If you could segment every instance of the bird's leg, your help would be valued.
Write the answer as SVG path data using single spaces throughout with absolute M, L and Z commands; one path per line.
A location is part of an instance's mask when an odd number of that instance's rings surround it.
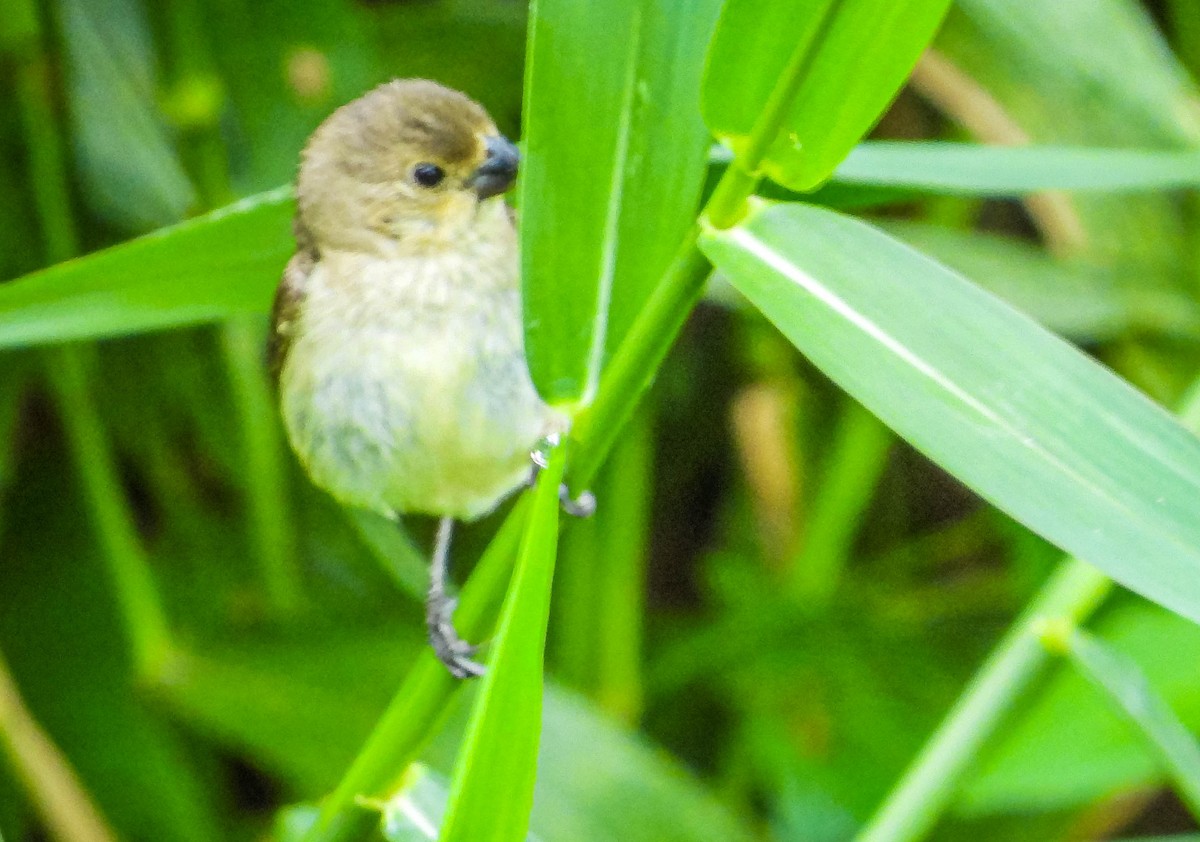
M 453 625 L 453 612 L 457 602 L 447 593 L 447 583 L 449 575 L 449 551 L 454 521 L 453 517 L 443 517 L 439 523 L 430 570 L 430 584 L 426 604 L 426 621 L 430 644 L 439 659 L 456 678 L 463 679 L 484 675 L 485 667 L 470 658 L 476 649 L 459 637 Z
M 561 483 L 559 489 L 560 505 L 563 511 L 570 516 L 580 518 L 590 517 L 595 513 L 596 501 L 594 494 L 590 491 L 584 491 L 576 498 L 571 498 L 569 486 L 565 483 Z M 531 469 L 528 481 L 529 486 L 533 485 L 541 471 L 548 466 L 548 459 L 547 450 L 558 445 L 560 437 L 558 433 L 554 433 L 544 439 L 544 444 L 531 452 Z

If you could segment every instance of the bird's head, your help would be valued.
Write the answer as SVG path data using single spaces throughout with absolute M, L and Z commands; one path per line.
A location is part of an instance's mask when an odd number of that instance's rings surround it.
M 320 247 L 371 250 L 383 245 L 415 252 L 453 246 L 472 231 L 485 202 L 509 190 L 516 177 L 519 159 L 516 147 L 500 134 L 484 109 L 463 94 L 427 80 L 397 80 L 384 84 L 336 111 L 317 129 L 303 153 L 298 180 L 299 216 Z

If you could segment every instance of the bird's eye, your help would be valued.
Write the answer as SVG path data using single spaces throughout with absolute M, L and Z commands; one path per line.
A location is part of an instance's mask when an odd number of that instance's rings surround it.
M 429 163 L 420 163 L 413 168 L 413 176 L 416 182 L 422 186 L 429 188 L 437 186 L 445 178 L 445 173 L 443 169 L 435 164 Z

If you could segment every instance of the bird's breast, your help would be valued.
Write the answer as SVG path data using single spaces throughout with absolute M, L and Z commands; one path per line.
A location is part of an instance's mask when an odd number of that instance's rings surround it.
M 439 259 L 372 259 L 355 255 L 323 257 L 314 270 L 281 378 L 281 404 L 290 441 L 316 482 L 346 502 L 383 511 L 417 511 L 471 518 L 490 509 L 521 480 L 528 467 L 528 450 L 555 427 L 554 416 L 535 393 L 525 364 L 515 258 L 505 264 L 452 255 Z

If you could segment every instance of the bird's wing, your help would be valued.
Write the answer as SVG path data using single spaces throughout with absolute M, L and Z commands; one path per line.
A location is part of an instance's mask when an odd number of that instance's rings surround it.
M 307 282 L 317 260 L 315 249 L 301 247 L 289 261 L 284 271 L 274 299 L 267 350 L 268 369 L 273 382 L 278 385 L 280 375 L 290 345 L 302 304 L 307 293 Z

